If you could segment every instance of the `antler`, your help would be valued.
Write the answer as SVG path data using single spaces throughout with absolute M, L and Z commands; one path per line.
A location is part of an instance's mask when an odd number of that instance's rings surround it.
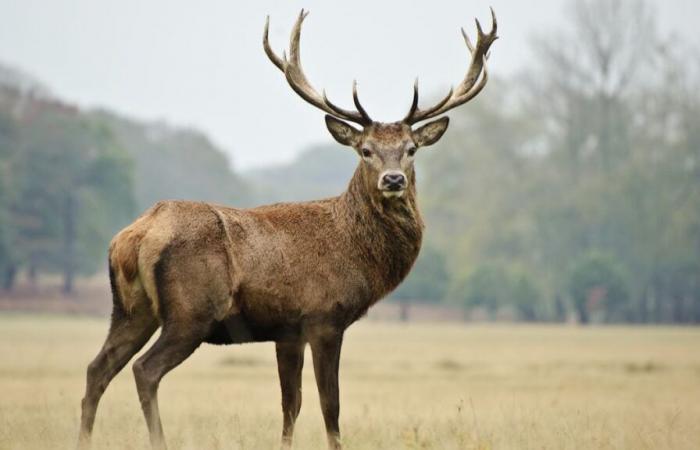
M 350 111 L 335 105 L 329 101 L 324 90 L 321 95 L 309 83 L 301 67 L 299 43 L 302 24 L 308 13 L 302 9 L 291 33 L 290 39 L 289 60 L 283 51 L 282 58 L 278 57 L 270 47 L 268 38 L 269 24 L 269 15 L 266 20 L 263 38 L 263 44 L 265 52 L 274 65 L 278 67 L 284 74 L 291 88 L 306 101 L 316 107 L 336 117 L 357 123 L 363 126 L 371 124 L 372 120 L 359 102 L 356 82 L 353 80 L 353 100 L 357 111 Z
M 475 20 L 478 34 L 475 48 L 464 30 L 461 30 L 467 47 L 471 55 L 471 62 L 465 77 L 455 90 L 451 88 L 445 97 L 432 107 L 421 111 L 418 106 L 418 83 L 417 78 L 414 87 L 414 94 L 411 108 L 402 122 L 412 124 L 435 117 L 472 99 L 484 88 L 488 79 L 487 69 L 485 63 L 489 56 L 488 49 L 497 38 L 497 20 L 494 12 L 491 7 L 492 23 L 492 28 L 488 35 L 484 33 L 478 19 Z

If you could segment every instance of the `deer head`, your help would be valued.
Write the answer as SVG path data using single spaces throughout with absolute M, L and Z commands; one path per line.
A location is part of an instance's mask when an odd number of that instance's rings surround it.
M 497 22 L 492 8 L 492 30 L 488 33 L 484 33 L 478 19 L 476 20 L 477 34 L 476 46 L 472 44 L 466 32 L 462 29 L 464 39 L 471 56 L 471 61 L 464 79 L 456 88 L 451 88 L 446 96 L 434 105 L 425 109 L 419 108 L 418 82 L 414 84 L 413 101 L 408 114 L 400 121 L 385 123 L 373 121 L 359 101 L 356 82 L 353 82 L 353 98 L 355 110 L 344 109 L 331 102 L 324 91 L 320 94 L 308 81 L 301 66 L 299 45 L 302 24 L 308 13 L 302 10 L 292 30 L 288 57 L 285 51 L 280 59 L 271 48 L 268 39 L 269 15 L 265 25 L 263 39 L 264 50 L 269 58 L 284 74 L 291 88 L 307 102 L 327 113 L 326 124 L 329 131 L 338 143 L 352 147 L 362 159 L 365 179 L 385 197 L 402 197 L 412 178 L 414 158 L 418 149 L 434 144 L 442 137 L 449 124 L 449 117 L 442 117 L 414 129 L 415 124 L 434 118 L 474 98 L 486 86 L 488 75 L 485 64 L 490 46 L 497 38 Z M 348 121 L 359 125 L 361 129 L 351 126 Z

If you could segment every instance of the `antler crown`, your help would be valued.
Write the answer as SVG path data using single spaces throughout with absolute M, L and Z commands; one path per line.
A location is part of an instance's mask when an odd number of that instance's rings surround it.
M 337 106 L 329 100 L 324 90 L 321 94 L 310 84 L 303 71 L 300 59 L 300 35 L 303 22 L 308 13 L 302 9 L 291 32 L 288 59 L 285 51 L 280 58 L 271 48 L 269 42 L 269 15 L 266 20 L 263 37 L 263 44 L 265 52 L 274 65 L 283 72 L 291 88 L 307 102 L 333 116 L 365 126 L 372 124 L 372 120 L 360 103 L 357 92 L 357 84 L 354 80 L 352 85 L 353 100 L 356 110 L 350 110 Z M 497 19 L 491 7 L 492 27 L 490 33 L 484 33 L 478 19 L 476 19 L 477 36 L 476 45 L 473 45 L 465 30 L 461 30 L 467 47 L 471 56 L 471 61 L 464 79 L 456 88 L 451 88 L 446 96 L 436 104 L 426 109 L 420 109 L 418 105 L 419 96 L 417 78 L 414 85 L 412 106 L 402 122 L 411 125 L 435 117 L 469 101 L 481 92 L 488 80 L 486 65 L 491 44 L 497 39 Z

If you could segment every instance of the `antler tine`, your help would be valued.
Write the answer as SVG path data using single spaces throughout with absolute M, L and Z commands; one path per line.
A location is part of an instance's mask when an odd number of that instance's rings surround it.
M 463 27 L 461 28 L 461 32 L 465 41 L 465 43 L 470 53 L 470 55 L 474 52 L 474 48 L 470 39 Z
M 290 63 L 299 66 L 300 64 L 300 49 L 299 49 L 301 29 L 304 19 L 308 16 L 308 12 L 302 9 L 294 26 L 291 32 L 290 37 L 290 46 L 289 51 Z
M 415 80 L 414 87 L 414 94 L 411 107 L 408 113 L 402 121 L 411 124 L 420 121 L 413 119 L 416 117 L 431 114 L 445 105 L 453 95 L 454 89 L 450 87 L 448 94 L 444 97 L 435 105 L 425 110 L 419 110 L 418 105 L 419 94 L 418 91 L 418 79 Z
M 361 124 L 365 124 L 365 121 L 360 122 L 354 119 L 355 116 L 359 114 L 355 113 L 357 112 L 351 111 L 336 105 L 328 99 L 325 89 L 322 92 L 322 96 L 324 104 L 332 110 L 331 114 L 338 117 L 344 118 L 348 120 L 354 121 Z
M 269 14 L 266 18 L 263 37 L 263 45 L 265 53 L 272 62 L 276 66 L 284 73 L 285 62 L 276 55 L 272 49 L 269 43 L 269 36 L 268 38 L 269 30 L 269 25 L 270 19 Z
M 290 38 L 289 59 L 284 52 L 282 58 L 278 57 L 271 48 L 269 44 L 269 15 L 265 25 L 263 39 L 263 44 L 265 52 L 269 58 L 284 74 L 291 88 L 307 102 L 329 114 L 365 126 L 373 122 L 361 105 L 357 97 L 356 89 L 353 84 L 353 98 L 358 111 L 352 111 L 341 108 L 329 101 L 325 93 L 319 94 L 308 81 L 303 71 L 300 60 L 300 35 L 303 22 L 309 12 L 302 9 L 291 32 Z
M 352 116 L 356 114 L 356 113 L 343 108 L 336 105 L 329 100 L 324 89 L 322 93 L 324 103 L 328 105 L 334 112 L 335 115 L 345 117 Z M 367 124 L 372 123 L 372 120 L 361 105 L 357 93 L 356 82 L 357 81 L 353 80 L 353 100 L 356 107 L 360 115 L 364 120 L 363 124 Z
M 353 101 L 355 106 L 357 110 L 360 114 L 369 124 L 372 120 L 366 111 L 360 103 L 357 91 L 357 84 L 356 80 L 353 80 L 352 92 L 353 96 Z
M 466 45 L 471 55 L 471 61 L 465 77 L 455 90 L 451 88 L 447 96 L 434 106 L 425 110 L 420 110 L 417 105 L 412 105 L 411 109 L 403 121 L 409 124 L 413 124 L 439 115 L 474 98 L 485 86 L 488 80 L 488 75 L 486 64 L 489 54 L 490 45 L 497 39 L 497 21 L 494 9 L 490 8 L 492 19 L 492 27 L 490 33 L 484 33 L 480 21 L 476 19 L 477 36 L 476 45 L 473 44 L 464 29 L 461 30 Z M 417 102 L 417 88 L 414 88 L 414 102 Z
M 437 111 L 447 104 L 454 96 L 454 88 L 451 86 L 446 96 L 436 104 L 434 106 L 420 112 L 427 117 L 425 119 L 421 119 L 421 121 L 439 114 L 434 112 Z
M 418 77 L 415 78 L 413 89 L 413 98 L 411 106 L 408 114 L 404 117 L 403 121 L 405 122 L 414 115 L 418 108 L 419 95 L 418 86 Z

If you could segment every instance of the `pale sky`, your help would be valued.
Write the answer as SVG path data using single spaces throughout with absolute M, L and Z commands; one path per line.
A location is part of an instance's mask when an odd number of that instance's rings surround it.
M 261 38 L 266 13 L 271 15 L 271 43 L 280 55 L 288 43 L 289 33 L 301 7 L 311 11 L 302 31 L 302 61 L 308 78 L 319 90 L 325 87 L 332 101 L 350 107 L 352 79 L 357 77 L 361 101 L 373 118 L 387 121 L 401 118 L 410 104 L 413 79 L 418 75 L 424 96 L 441 94 L 462 79 L 469 60 L 459 31 L 461 25 L 474 37 L 474 16 L 488 28 L 490 3 L 498 15 L 500 40 L 494 44 L 489 68 L 494 75 L 507 76 L 534 62 L 527 51 L 529 37 L 536 31 L 558 24 L 565 1 L 479 0 L 384 1 L 372 0 L 333 2 L 327 0 L 285 1 L 259 1 L 209 0 L 198 2 L 179 0 L 0 0 L 0 61 L 17 67 L 41 79 L 55 95 L 85 107 L 105 107 L 139 119 L 156 120 L 200 129 L 229 154 L 236 168 L 248 168 L 288 160 L 309 144 L 330 141 L 321 112 L 302 101 L 288 87 L 281 73 L 268 61 L 262 49 Z M 673 31 L 700 46 L 697 20 L 700 15 L 700 3 L 696 0 L 670 0 L 656 4 L 662 32 Z

